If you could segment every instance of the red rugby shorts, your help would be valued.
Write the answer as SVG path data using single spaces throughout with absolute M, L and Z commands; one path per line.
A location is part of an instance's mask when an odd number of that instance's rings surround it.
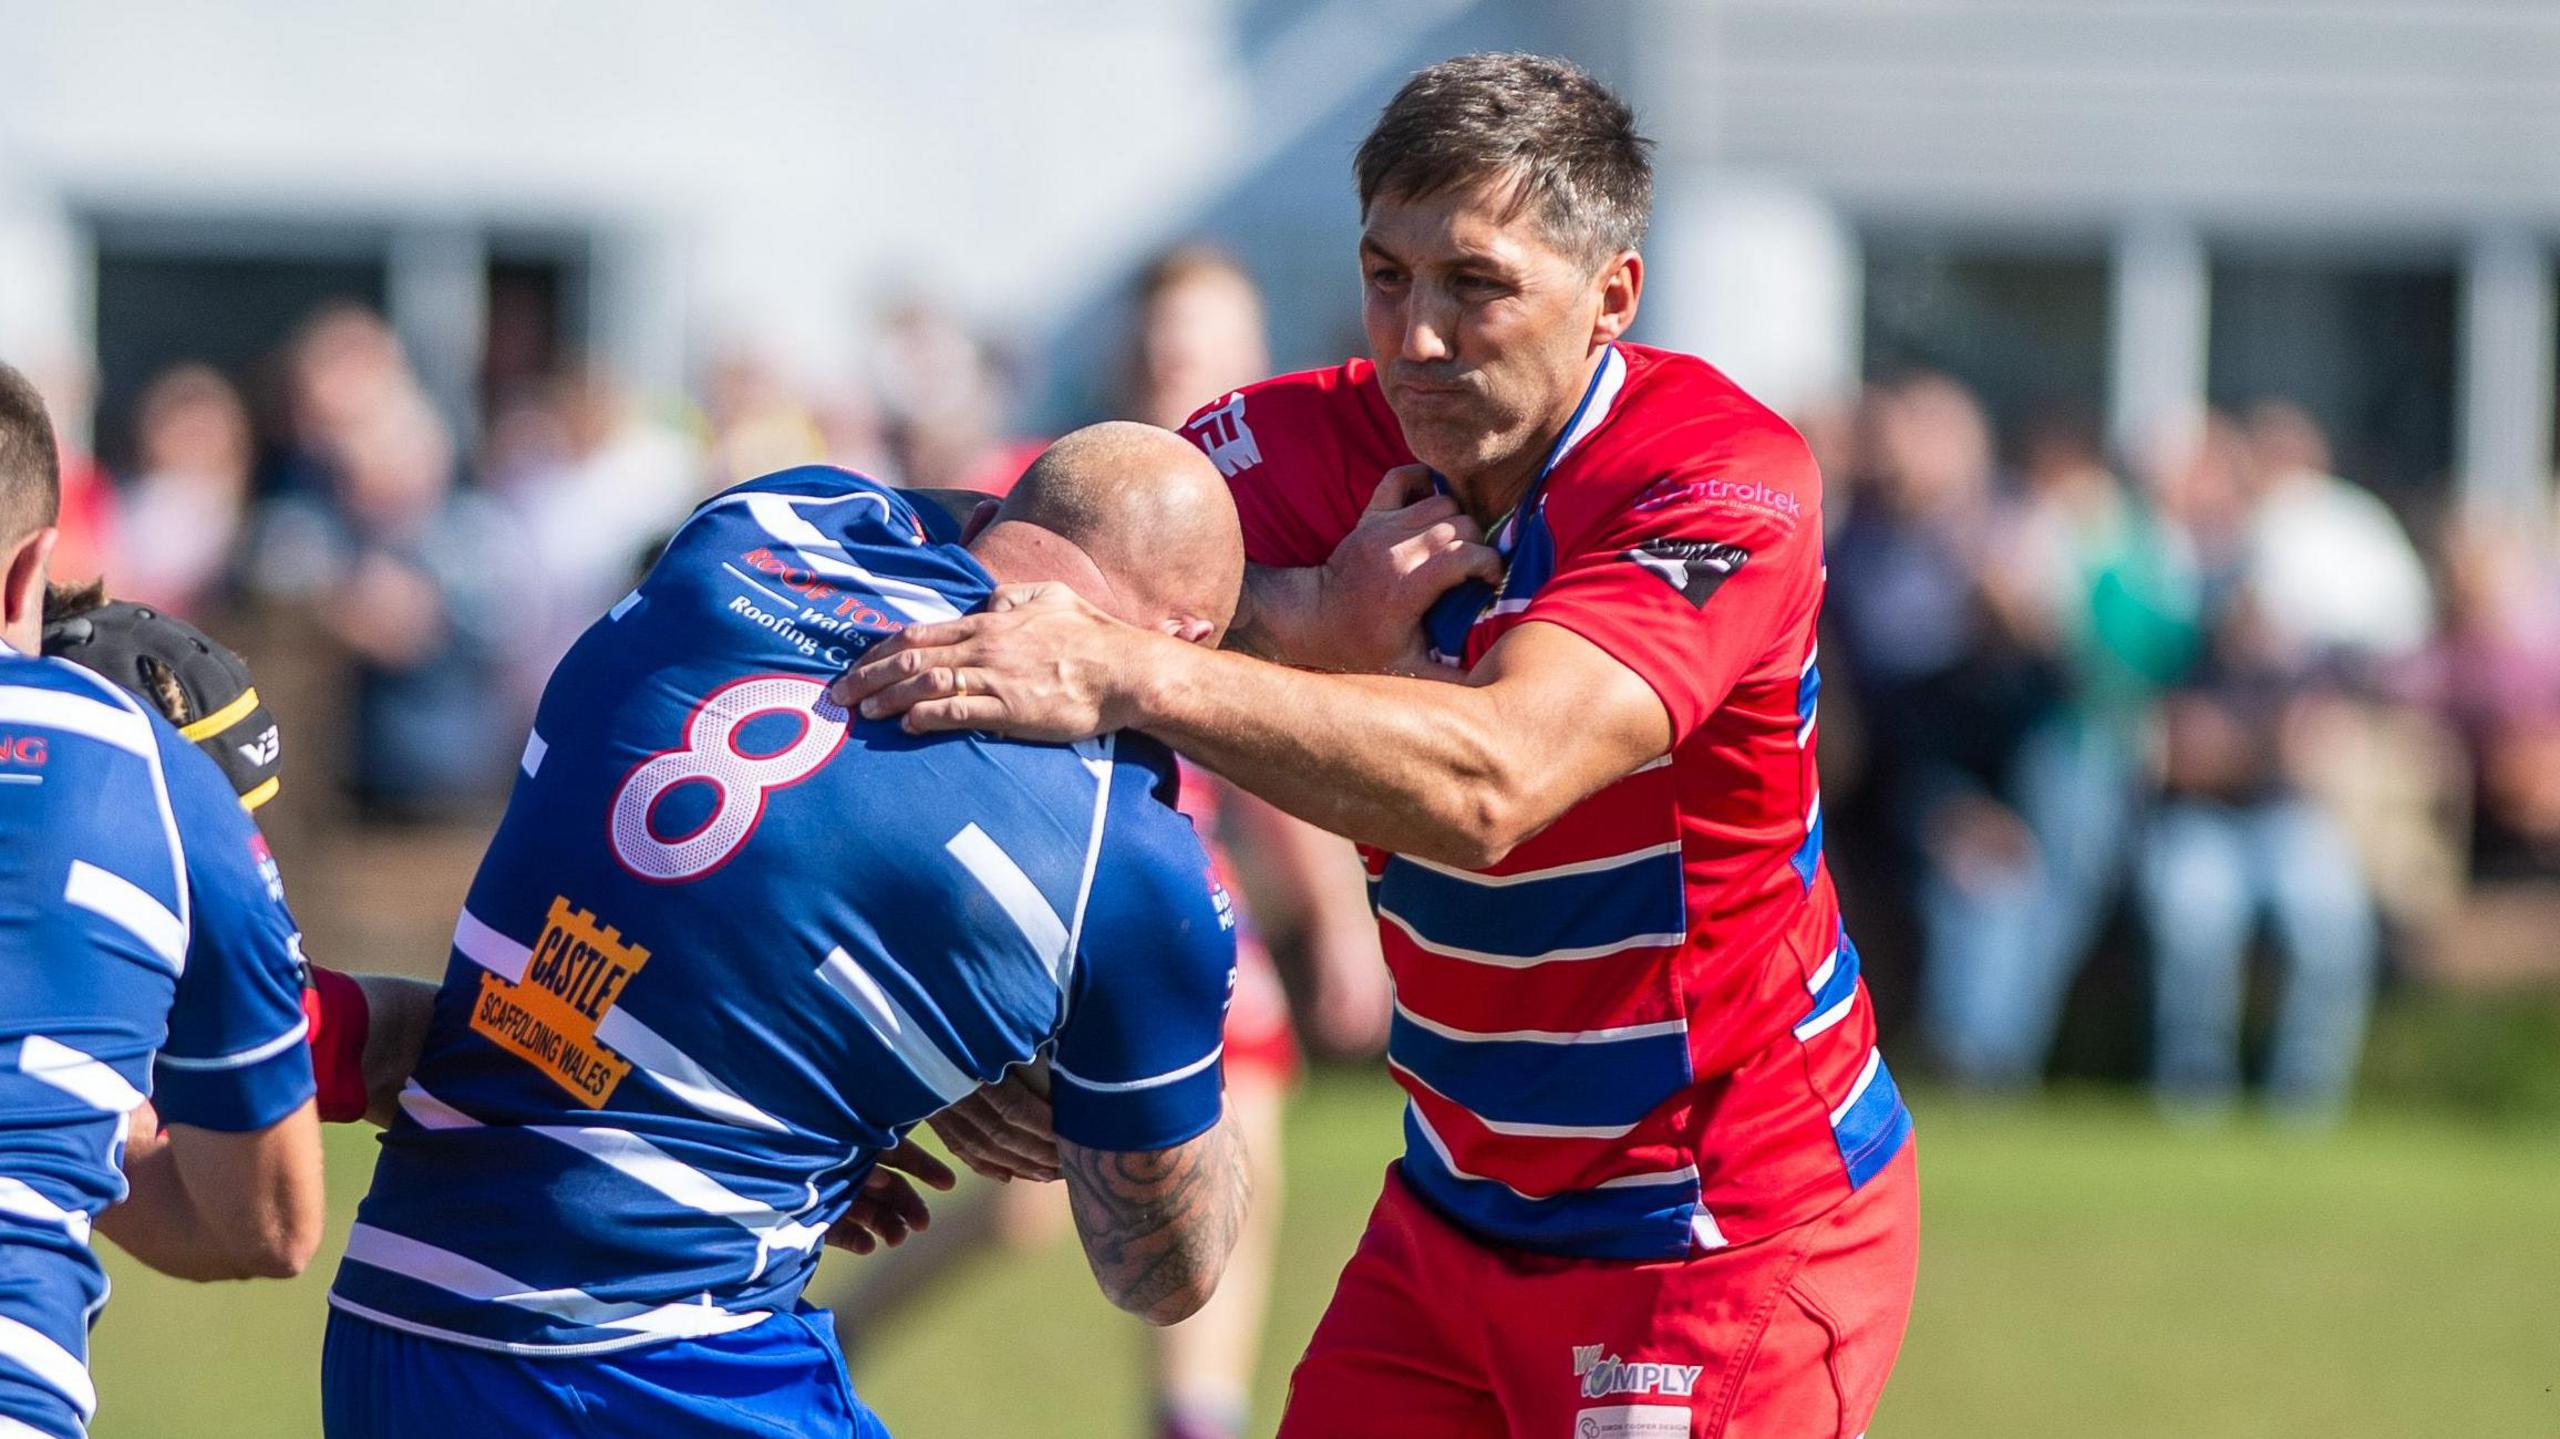
M 1392 1168 L 1363 1238 L 1294 1375 L 1279 1439 L 1764 1439 L 1851 1439 L 1863 1433 L 1897 1356 L 1912 1300 L 1919 1234 L 1915 1143 L 1832 1211 L 1776 1235 L 1676 1261 L 1637 1263 L 1566 1259 L 1489 1246 L 1462 1233 L 1425 1205 Z

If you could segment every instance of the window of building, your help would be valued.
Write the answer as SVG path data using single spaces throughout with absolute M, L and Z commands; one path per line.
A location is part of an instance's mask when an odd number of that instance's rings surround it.
M 1871 382 L 1920 369 L 1942 371 L 1971 388 L 1982 401 L 2005 447 L 2013 446 L 2035 421 L 2058 414 L 2086 421 L 2104 410 L 2108 363 L 2108 263 L 2105 252 L 2020 254 L 1887 236 L 1866 241 L 1863 372 Z
M 2303 407 L 2327 433 L 2340 474 L 2375 489 L 2406 514 L 2440 505 L 2454 460 L 2458 283 L 2453 264 L 2392 265 L 2323 260 L 2248 257 L 2217 260 L 2212 269 L 2208 393 L 2214 405 L 2237 410 L 2266 399 L 2289 400 Z

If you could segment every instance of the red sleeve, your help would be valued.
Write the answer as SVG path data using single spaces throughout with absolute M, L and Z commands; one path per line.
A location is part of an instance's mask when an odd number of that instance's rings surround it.
M 1345 396 L 1322 381 L 1334 371 L 1281 377 L 1233 393 L 1196 413 L 1181 430 L 1227 477 L 1238 509 L 1248 561 L 1277 569 L 1321 565 L 1356 524 L 1367 498 L 1386 468 L 1350 451 L 1338 411 Z M 1358 472 L 1365 467 L 1372 471 L 1363 482 Z
M 1677 744 L 1701 726 L 1752 668 L 1798 630 L 1807 646 L 1820 589 L 1821 541 L 1818 480 L 1809 454 L 1792 432 L 1776 428 L 1747 433 L 1716 454 L 1679 468 L 1569 538 L 1560 533 L 1559 571 L 1536 595 L 1524 618 L 1558 624 L 1598 646 L 1646 680 L 1669 712 Z
M 364 1117 L 368 1104 L 361 1061 L 370 1023 L 369 1004 L 362 989 L 350 976 L 310 964 L 302 1000 L 317 1092 L 319 1117 L 326 1122 L 351 1122 Z

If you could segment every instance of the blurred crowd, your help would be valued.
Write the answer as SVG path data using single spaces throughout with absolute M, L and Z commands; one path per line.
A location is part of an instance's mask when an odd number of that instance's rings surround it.
M 105 578 L 111 591 L 195 620 L 243 649 L 289 727 L 291 779 L 268 824 L 310 822 L 325 853 L 330 832 L 471 831 L 495 818 L 550 671 L 580 633 L 633 586 L 672 531 L 698 502 L 742 480 L 805 463 L 838 464 L 899 485 L 1005 492 L 1045 442 L 1007 427 L 1022 404 L 1022 368 L 996 343 L 929 303 L 900 303 L 876 318 L 862 382 L 825 389 L 794 384 L 771 359 L 740 348 L 713 357 L 694 395 L 642 395 L 591 363 L 482 376 L 477 433 L 456 433 L 383 316 L 355 304 L 331 304 L 304 318 L 278 355 L 246 377 L 183 362 L 150 379 L 133 408 L 128 462 L 112 473 L 87 454 L 66 454 L 65 533 L 57 579 Z M 1223 808 L 1263 923 L 1298 954 L 1308 1039 L 1327 1052 L 1367 1053 L 1384 1044 L 1385 985 L 1350 849 L 1234 794 Z M 1113 415 L 1178 426 L 1194 408 L 1269 372 L 1261 296 L 1243 269 L 1221 251 L 1189 246 L 1164 254 L 1137 279 L 1117 371 L 1095 385 Z
M 715 359 L 695 396 L 639 396 L 605 370 L 581 364 L 488 386 L 478 434 L 456 434 L 381 316 L 349 303 L 310 315 L 252 389 L 204 364 L 182 363 L 153 378 L 134 407 L 129 464 L 114 476 L 78 455 L 65 576 L 102 571 L 114 591 L 199 620 L 248 612 L 292 614 L 345 665 L 343 792 L 368 819 L 427 819 L 484 812 L 499 795 L 542 682 L 575 635 L 625 591 L 693 504 L 739 480 L 793 465 L 830 461 L 905 484 L 997 487 L 1033 450 L 999 430 L 1011 402 L 995 353 L 947 315 L 916 305 L 883 317 L 877 338 L 879 384 L 825 396 L 799 391 L 770 362 L 742 350 Z
M 2432 516 L 2419 533 L 2336 465 L 2318 425 L 2281 398 L 2206 419 L 2195 434 L 2120 464 L 2084 418 L 2058 411 L 2001 435 L 1959 382 L 1924 372 L 1877 384 L 1840 410 L 1801 417 L 1831 484 L 1824 742 L 1834 862 L 1866 942 L 1902 953 L 1919 1032 L 1947 1076 L 1983 1089 L 2027 1086 L 2044 1074 L 2074 979 L 2107 933 L 2136 933 L 2150 997 L 2149 1063 L 2164 1101 L 2205 1113 L 2235 1102 L 2258 937 L 2277 960 L 2265 1088 L 2289 1113 L 2322 1117 L 2344 1102 L 2385 955 L 2442 922 L 2473 879 L 2560 874 L 2560 551 L 2544 529 L 2500 514 Z M 379 315 L 345 304 L 310 315 L 251 392 L 208 365 L 182 364 L 153 379 L 137 405 L 123 474 L 71 455 L 68 556 L 86 555 L 116 591 L 213 625 L 289 616 L 288 660 L 325 665 L 344 732 L 318 746 L 352 815 L 391 822 L 485 815 L 501 796 L 540 685 L 576 633 L 619 597 L 692 504 L 737 480 L 793 464 L 830 461 L 907 485 L 1003 490 L 1038 446 L 1010 427 L 1022 390 L 1006 350 L 947 313 L 917 302 L 878 317 L 867 384 L 812 393 L 750 351 L 717 356 L 693 396 L 643 396 L 587 364 L 485 384 L 477 434 L 456 434 Z M 1259 298 L 1245 273 L 1215 251 L 1167 254 L 1140 279 L 1112 411 L 1165 425 L 1266 369 Z
M 2560 546 L 2524 517 L 2449 514 L 2422 543 L 2372 491 L 2339 474 L 2320 426 L 2281 398 L 2205 418 L 2195 433 L 2117 468 L 2085 419 L 2058 411 L 1997 436 L 1975 396 L 1942 374 L 1895 378 L 1808 426 L 1833 482 L 1825 665 L 1853 712 L 1837 724 L 1825 782 L 1858 816 L 1831 829 L 1844 888 L 1907 921 L 1917 1026 L 1945 1075 L 1980 1089 L 2020 1088 L 2045 1074 L 2067 996 L 2106 932 L 2131 932 L 2148 982 L 2150 1072 L 2164 1104 L 2186 1113 L 2227 1111 L 2241 1091 L 2244 1017 L 2254 993 L 2269 991 L 2264 1083 L 2270 1105 L 2305 1120 L 2332 1116 L 2348 1097 L 2385 958 L 2424 943 L 2479 878 L 2560 874 Z M 2260 936 L 2274 962 L 2272 987 L 2250 983 Z

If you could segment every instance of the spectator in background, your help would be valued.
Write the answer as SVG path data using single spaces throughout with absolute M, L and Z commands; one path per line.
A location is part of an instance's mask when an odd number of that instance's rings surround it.
M 1236 1439 L 1245 1432 L 1249 1394 L 1275 1266 L 1283 1184 L 1281 1109 L 1293 1071 L 1288 1003 L 1268 954 L 1240 954 L 1235 1001 L 1228 1023 L 1228 1097 L 1247 1145 L 1255 1201 L 1219 1292 L 1190 1320 L 1151 1335 L 1152 1379 L 1162 1439 Z M 1352 847 L 1185 763 L 1181 806 L 1213 841 L 1223 837 L 1236 854 L 1249 919 L 1258 927 L 1289 924 L 1306 967 L 1314 1039 L 1329 1052 L 1371 1055 L 1383 1048 L 1390 1005 L 1386 970 L 1366 898 L 1365 874 Z M 1207 246 L 1186 246 L 1162 256 L 1143 271 L 1136 285 L 1124 417 L 1178 430 L 1195 411 L 1270 372 L 1261 295 L 1235 259 Z
M 819 399 L 814 412 L 826 463 L 886 480 L 894 479 L 896 472 L 885 431 L 885 421 L 878 401 L 866 382 L 834 386 Z
M 1819 399 L 1789 413 L 1788 418 L 1804 439 L 1821 473 L 1846 486 L 1864 477 L 1866 472 L 1862 457 L 1871 444 L 1873 437 L 1864 433 L 1871 415 L 1864 396 L 1853 394 Z
M 193 620 L 223 601 L 233 582 L 237 552 L 246 526 L 256 445 L 247 408 L 232 385 L 210 366 L 188 362 L 164 372 L 145 389 L 136 409 L 136 456 L 140 475 L 126 491 L 113 584 L 116 594 Z
M 288 347 L 283 368 L 287 434 L 266 489 L 279 494 L 322 496 L 335 488 L 335 450 L 346 435 L 420 390 L 396 337 L 378 315 L 360 305 L 341 301 L 322 307 L 302 324 Z
M 769 473 L 821 460 L 827 453 L 826 437 L 772 360 L 751 348 L 732 346 L 714 361 L 705 379 L 705 411 L 710 433 L 710 462 L 704 490 L 714 492 Z
M 2258 604 L 2278 639 L 2303 651 L 2324 680 L 2299 708 L 2297 748 L 2318 758 L 2296 775 L 2308 794 L 2346 830 L 2380 915 L 2408 929 L 2427 929 L 2446 918 L 2459 902 L 2462 837 L 2445 820 L 2458 786 L 2459 747 L 2456 738 L 2395 692 L 2394 684 L 2422 654 L 2434 630 L 2433 595 L 2424 562 L 2391 509 L 2374 494 L 2333 474 L 2328 440 L 2300 406 L 2278 400 L 2252 406 L 2245 425 L 2257 510 L 2252 537 Z
M 1382 1051 L 1388 1014 L 1387 978 L 1357 856 L 1350 844 L 1301 822 L 1199 770 L 1186 776 L 1221 788 L 1220 804 L 1248 866 L 1247 883 L 1258 915 L 1295 936 L 1308 959 L 1310 1036 L 1321 1050 L 1337 1055 L 1367 1057 Z M 1261 292 L 1240 263 L 1222 250 L 1196 243 L 1171 250 L 1143 270 L 1134 289 L 1135 310 L 1123 417 L 1178 430 L 1196 410 L 1270 373 Z
M 2304 409 L 2288 401 L 2268 400 L 2251 407 L 2245 425 L 2245 447 L 2255 497 L 2249 539 L 2250 586 L 2264 620 L 2282 641 L 2316 657 L 2366 665 L 2416 656 L 2428 640 L 2434 616 L 2424 563 L 2391 510 L 2369 490 L 2334 475 L 2327 439 Z
M 1157 257 L 1140 274 L 1134 287 L 1131 343 L 1127 359 L 1125 417 L 1177 430 L 1202 406 L 1267 375 L 1271 369 L 1260 289 L 1235 258 L 1214 246 L 1191 243 Z
M 2350 701 L 2379 647 L 2425 633 L 2426 591 L 2395 525 L 2311 464 L 2302 423 L 2266 410 L 2274 423 L 2251 432 L 2215 415 L 2186 463 L 2162 478 L 2160 507 L 2197 568 L 2200 602 L 2193 660 L 2162 705 L 2161 802 L 2145 836 L 2139 884 L 2155 952 L 2155 1068 L 2161 1098 L 2176 1112 L 2210 1114 L 2228 1109 L 2238 1091 L 2247 945 L 2261 913 L 2269 915 L 2286 972 L 2276 1025 L 2269 1093 L 2281 1110 L 2306 1119 L 2326 1118 L 2342 1107 L 2352 1083 L 2378 963 L 2379 927 L 2357 855 L 2340 825 L 2305 795 L 2301 777 L 2318 756 L 2304 752 L 2324 705 Z M 2384 600 L 2346 593 L 2369 578 Z M 2305 526 L 2302 534 L 2283 533 L 2282 519 Z
M 2472 513 L 2447 526 L 2440 547 L 2445 599 L 2443 631 L 2417 670 L 2417 692 L 2453 727 L 2470 759 L 2471 871 L 2476 876 L 2498 878 L 2560 875 L 2560 577 L 2541 532 L 2504 513 Z
M 354 661 L 355 734 L 349 781 L 367 811 L 389 818 L 429 818 L 471 811 L 491 799 L 518 737 L 498 696 L 498 663 L 523 560 L 514 536 L 482 498 L 457 491 L 453 444 L 381 322 L 363 311 L 337 307 L 316 318 L 298 339 L 289 368 L 296 448 L 289 462 L 296 490 L 270 503 L 259 516 L 250 581 L 267 597 L 301 604 Z
M 885 435 L 898 483 L 913 488 L 974 490 L 1002 495 L 1043 447 L 1040 441 L 1010 436 L 1005 427 L 1013 396 L 1011 377 L 992 347 L 949 312 L 921 300 L 891 308 L 883 321 L 875 353 L 875 377 L 886 418 Z
M 1978 581 L 2025 661 L 2050 667 L 2050 706 L 2034 713 L 2008 762 L 2004 789 L 2024 830 L 2006 866 L 1973 859 L 1969 899 L 1948 899 L 1926 993 L 1932 1038 L 1957 1077 L 1980 1088 L 2021 1088 L 2041 1077 L 2071 984 L 2115 901 L 2140 796 L 2149 719 L 2159 690 L 2188 656 L 2194 603 L 2192 578 L 2101 456 L 2093 423 L 2058 408 L 2031 422 L 2023 439 L 2022 495 L 2000 515 Z
M 1827 610 L 1864 723 L 1870 785 L 1879 786 L 1898 854 L 1896 867 L 1920 918 L 1923 1019 L 1941 1061 L 1962 1081 L 1995 1086 L 2033 1077 L 2039 1005 L 2021 1002 L 2026 975 L 2050 968 L 2047 872 L 2034 828 L 2020 813 L 2015 777 L 2023 745 L 2053 715 L 2057 702 L 2056 619 L 2037 586 L 2051 581 L 2020 565 L 1999 538 L 2009 525 L 1994 494 L 1989 424 L 1970 394 L 1942 375 L 1918 375 L 1873 391 L 1866 418 L 1871 469 L 1830 545 Z
M 634 575 L 651 552 L 684 517 L 700 490 L 701 458 L 682 434 L 651 421 L 622 386 L 600 369 L 588 367 L 548 379 L 532 394 L 506 407 L 492 429 L 488 470 L 492 496 L 508 517 L 517 561 L 511 604 L 508 687 L 516 716 L 527 723 L 552 668 L 579 634 L 629 589 Z

